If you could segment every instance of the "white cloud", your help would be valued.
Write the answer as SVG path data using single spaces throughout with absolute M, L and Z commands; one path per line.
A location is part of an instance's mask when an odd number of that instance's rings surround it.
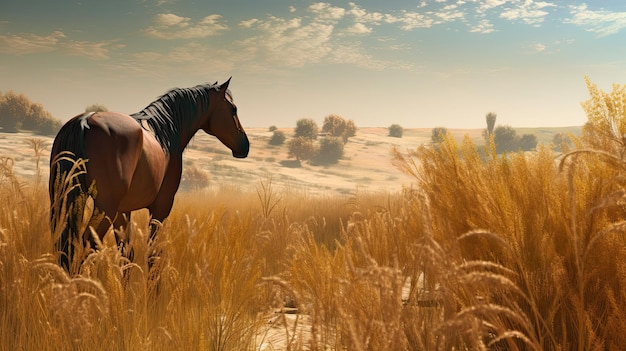
M 345 16 L 346 11 L 344 8 L 332 6 L 331 4 L 327 3 L 323 3 L 319 2 L 321 3 L 316 3 L 309 6 L 309 10 L 317 15 L 317 20 L 326 20 L 335 21 L 339 20 Z
M 259 20 L 255 18 L 239 22 L 239 26 L 243 28 L 251 28 L 255 23 L 259 22 Z
M 194 25 L 189 17 L 183 17 L 170 13 L 168 14 L 159 14 L 154 17 L 153 21 L 154 25 L 150 26 L 144 30 L 144 33 L 149 36 L 161 39 L 180 39 L 203 38 L 220 34 L 229 28 L 221 22 L 222 16 L 215 14 L 207 16 L 203 18 Z
M 545 51 L 547 47 L 546 45 L 541 43 L 538 43 L 534 45 L 534 50 L 537 52 L 543 52 Z
M 481 33 L 485 33 L 483 34 L 494 32 L 495 30 L 493 25 L 489 20 L 485 19 L 482 19 L 478 24 L 474 26 L 470 29 L 470 32 Z
M 303 24 L 301 18 L 285 19 L 271 16 L 266 20 L 259 20 L 252 24 L 251 28 L 259 30 L 261 34 L 238 42 L 238 44 L 264 59 L 272 62 L 294 67 L 300 67 L 308 63 L 318 62 L 332 51 L 331 36 L 335 27 L 331 24 L 315 21 Z
M 42 36 L 30 33 L 24 33 L 16 35 L 0 35 L 0 53 L 14 55 L 39 54 L 37 53 L 58 52 L 75 56 L 81 56 L 96 60 L 105 60 L 110 58 L 110 49 L 124 47 L 120 45 L 115 46 L 113 40 L 93 42 L 83 41 L 77 41 L 68 39 L 64 33 L 60 31 L 55 31 L 48 35 Z
M 380 24 L 383 20 L 385 16 L 379 12 L 369 12 L 352 2 L 349 3 L 350 8 L 347 12 L 354 17 L 355 22 L 359 23 Z
M 180 28 L 188 27 L 191 18 L 177 16 L 177 15 L 169 13 L 170 14 L 159 14 L 155 16 L 154 21 L 157 26 L 166 27 L 182 27 Z
M 541 1 L 537 2 L 530 0 L 526 0 L 522 3 L 520 2 L 516 3 L 516 7 L 512 7 L 508 8 L 501 13 L 499 17 L 513 21 L 521 21 L 527 24 L 537 25 L 543 22 L 545 17 L 550 13 L 544 8 L 557 6 L 555 4 Z
M 49 52 L 56 50 L 59 43 L 66 35 L 60 31 L 56 31 L 48 35 L 44 36 L 28 33 L 24 33 L 16 35 L 0 35 L 0 53 L 18 55 Z
M 361 23 L 355 23 L 355 24 L 345 30 L 344 32 L 349 34 L 360 35 L 370 34 L 372 31 L 372 29 L 368 27 Z
M 86 57 L 95 60 L 106 60 L 110 58 L 110 52 L 109 48 L 113 43 L 109 41 L 97 42 L 75 41 L 69 41 L 60 45 L 60 50 L 65 53 L 70 55 Z M 117 48 L 121 48 L 125 46 L 117 46 Z
M 614 12 L 603 10 L 595 11 L 589 10 L 586 4 L 579 5 L 570 5 L 570 12 L 573 17 L 565 22 L 581 26 L 586 30 L 603 36 L 615 34 L 626 28 L 626 12 Z

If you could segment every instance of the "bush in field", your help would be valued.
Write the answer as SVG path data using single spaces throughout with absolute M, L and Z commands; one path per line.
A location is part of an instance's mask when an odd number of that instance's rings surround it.
M 182 175 L 180 186 L 181 190 L 195 191 L 200 190 L 205 188 L 209 185 L 210 181 L 210 177 L 206 172 L 196 166 L 186 167 Z
M 315 157 L 318 151 L 314 143 L 310 138 L 304 137 L 297 137 L 290 139 L 287 143 L 288 148 L 290 157 L 294 157 L 299 162 L 310 160 Z
M 437 127 L 432 129 L 431 134 L 431 142 L 434 144 L 438 144 L 442 142 L 446 136 L 448 132 L 447 128 L 443 127 Z
M 392 125 L 388 127 L 389 134 L 388 135 L 392 137 L 402 138 L 403 134 L 403 127 L 397 124 L 392 124 Z
M 62 124 L 59 120 L 53 118 L 51 114 L 43 108 L 43 105 L 31 102 L 24 94 L 17 94 L 11 91 L 4 94 L 0 93 L 0 126 L 6 132 L 17 132 L 23 129 L 32 131 L 46 135 L 52 135 L 56 133 Z
M 519 148 L 524 151 L 530 151 L 535 149 L 538 143 L 536 135 L 532 134 L 523 134 L 519 140 Z
M 322 164 L 331 164 L 336 163 L 343 157 L 344 149 L 344 142 L 342 138 L 338 137 L 327 136 L 320 140 L 320 144 L 318 154 L 317 153 L 316 161 Z
M 572 142 L 570 136 L 565 133 L 557 133 L 553 136 L 552 143 L 555 147 L 555 151 L 560 151 L 567 152 L 572 145 Z
M 336 114 L 332 114 L 325 117 L 322 129 L 322 133 L 327 133 L 327 135 L 334 137 L 341 137 L 347 143 L 348 138 L 354 136 L 357 130 L 356 126 L 352 120 L 346 120 L 342 117 Z
M 274 130 L 273 133 L 272 137 L 270 138 L 269 143 L 271 145 L 281 145 L 285 142 L 286 138 L 286 136 L 284 132 L 279 130 Z
M 85 108 L 85 112 L 107 112 L 108 110 L 108 109 L 105 105 L 96 103 L 88 106 Z
M 296 122 L 295 137 L 302 137 L 307 138 L 312 140 L 316 139 L 319 131 L 319 128 L 315 121 L 308 119 L 304 118 L 306 119 L 301 119 Z

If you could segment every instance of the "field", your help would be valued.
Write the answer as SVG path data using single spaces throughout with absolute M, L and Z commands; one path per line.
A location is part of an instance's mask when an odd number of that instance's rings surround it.
M 132 231 L 136 262 L 128 262 L 118 252 L 109 233 L 98 251 L 89 255 L 79 274 L 70 277 L 56 265 L 52 236 L 48 227 L 47 169 L 49 141 L 26 134 L 0 134 L 0 200 L 4 209 L 0 213 L 0 350 L 427 350 L 601 350 L 626 348 L 626 301 L 625 180 L 624 141 L 614 130 L 626 131 L 626 121 L 609 107 L 607 117 L 590 114 L 593 130 L 577 139 L 569 153 L 557 154 L 546 144 L 534 152 L 496 155 L 492 148 L 482 151 L 480 130 L 454 130 L 441 145 L 430 145 L 430 130 L 407 130 L 402 138 L 388 138 L 386 128 L 363 128 L 346 146 L 345 158 L 336 165 L 294 167 L 285 148 L 267 145 L 271 132 L 250 128 L 251 152 L 247 160 L 233 160 L 221 144 L 207 136 L 196 137 L 185 154 L 186 190 L 178 195 L 173 212 L 159 234 L 157 244 L 164 254 L 150 276 L 146 260 L 147 213 L 140 211 L 133 215 Z

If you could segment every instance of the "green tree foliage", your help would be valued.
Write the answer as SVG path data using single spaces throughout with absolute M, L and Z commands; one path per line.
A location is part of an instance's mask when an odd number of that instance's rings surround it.
M 0 125 L 5 132 L 16 132 L 22 129 L 30 130 L 37 133 L 49 135 L 53 134 L 61 127 L 62 123 L 58 120 L 52 117 L 50 113 L 44 109 L 43 105 L 31 102 L 24 94 L 17 94 L 12 91 L 2 94 L 0 92 Z
M 556 151 L 559 151 L 568 152 L 570 147 L 571 147 L 572 143 L 571 139 L 568 134 L 564 133 L 556 133 L 553 137 L 552 142 Z
M 274 125 L 273 125 L 269 127 L 269 131 L 272 132 L 276 131 L 278 128 Z
M 320 144 L 319 151 L 317 157 L 317 162 L 324 164 L 329 164 L 336 163 L 343 157 L 344 149 L 344 143 L 341 137 L 327 136 L 320 140 Z
M 438 144 L 442 142 L 446 136 L 448 132 L 447 128 L 443 127 L 436 127 L 432 129 L 431 136 L 431 142 L 434 144 Z
M 519 147 L 519 140 L 516 131 L 510 126 L 497 126 L 494 131 L 494 139 L 496 148 L 496 152 L 499 153 L 510 151 L 517 151 Z
M 357 130 L 356 126 L 352 120 L 346 120 L 342 117 L 336 114 L 332 114 L 325 117 L 322 129 L 322 132 L 334 137 L 341 137 L 345 143 L 349 139 L 347 138 L 354 136 Z
M 492 112 L 489 112 L 486 116 L 487 130 L 487 134 L 489 135 L 493 134 L 496 120 L 497 116 L 497 114 Z
M 487 128 L 483 130 L 482 134 L 486 144 L 488 145 L 490 142 L 491 135 L 492 137 L 494 133 L 494 129 L 497 116 L 496 113 L 490 112 L 485 116 L 486 120 Z
M 519 140 L 519 148 L 523 150 L 524 151 L 530 151 L 535 149 L 538 143 L 536 135 L 532 134 L 524 134 Z
M 299 162 L 310 160 L 317 154 L 317 149 L 312 139 L 302 136 L 301 136 L 290 139 L 287 143 L 290 157 L 294 157 Z
M 85 108 L 85 112 L 107 112 L 108 110 L 108 108 L 102 104 L 94 104 L 90 105 Z
M 302 137 L 307 138 L 312 140 L 316 139 L 319 131 L 319 128 L 315 121 L 311 119 L 304 118 L 297 121 L 295 131 L 295 137 Z
M 269 143 L 271 145 L 281 145 L 285 142 L 286 138 L 285 133 L 282 131 L 278 130 L 274 130 L 273 133 L 272 137 L 270 138 Z
M 398 124 L 392 124 L 392 125 L 388 127 L 389 134 L 388 135 L 392 137 L 402 138 L 403 134 L 403 127 Z

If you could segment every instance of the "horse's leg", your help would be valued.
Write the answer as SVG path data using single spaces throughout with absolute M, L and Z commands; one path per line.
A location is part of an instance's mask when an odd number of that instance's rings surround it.
M 173 206 L 174 198 L 179 186 L 182 172 L 182 158 L 172 156 L 169 163 L 161 188 L 154 202 L 148 208 L 151 216 L 150 225 L 150 231 L 148 261 L 150 269 L 158 259 L 160 255 L 159 245 L 157 241 L 157 235 L 163 225 L 163 222 L 169 215 Z

